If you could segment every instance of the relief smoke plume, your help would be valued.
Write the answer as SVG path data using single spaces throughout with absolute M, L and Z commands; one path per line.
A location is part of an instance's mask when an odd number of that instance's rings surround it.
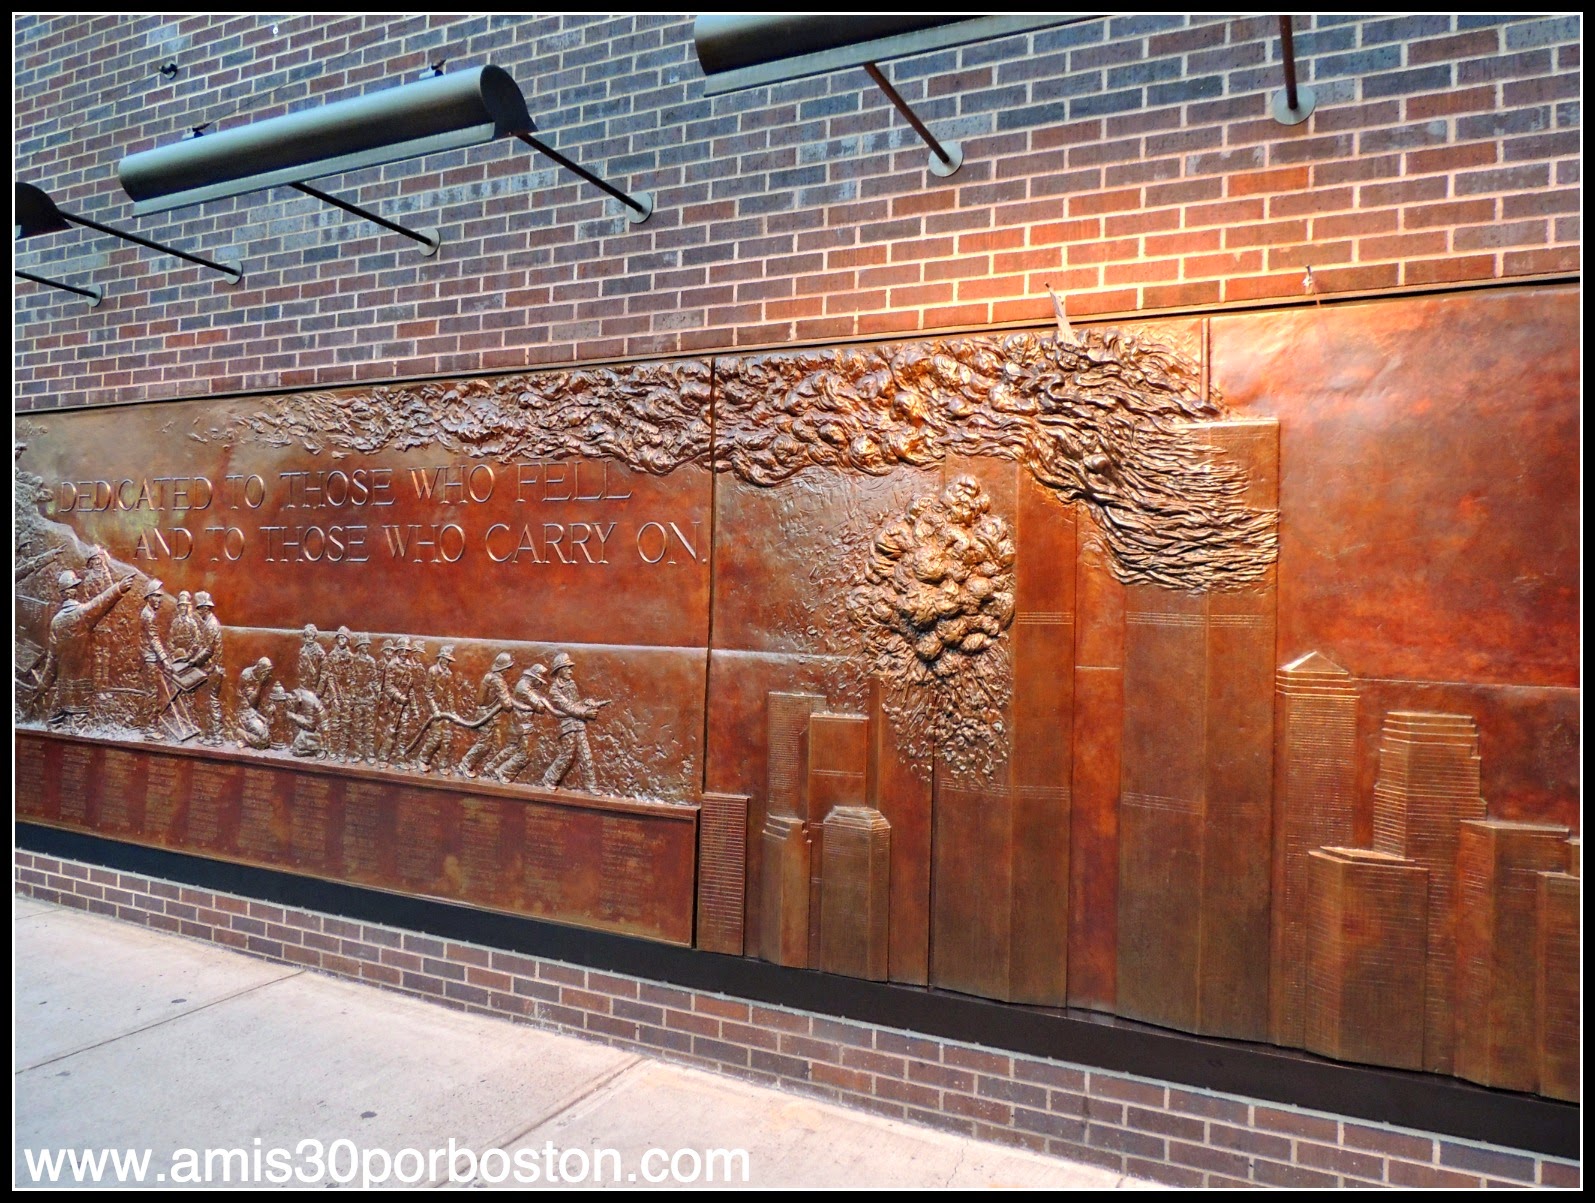
M 975 479 L 962 475 L 941 492 L 916 498 L 902 518 L 890 522 L 878 533 L 864 579 L 849 597 L 849 615 L 862 636 L 869 670 L 883 685 L 882 702 L 908 764 L 925 776 L 934 757 L 961 775 L 988 774 L 1004 757 L 1007 741 L 1002 717 L 1011 693 L 1012 674 L 1003 634 L 1013 620 L 1015 546 L 1009 522 L 991 512 L 991 500 Z

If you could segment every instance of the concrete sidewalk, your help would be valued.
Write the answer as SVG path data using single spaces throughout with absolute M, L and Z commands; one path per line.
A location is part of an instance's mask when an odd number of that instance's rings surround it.
M 680 1067 L 507 1021 L 481 1017 L 29 899 L 14 899 L 15 1101 L 14 1182 L 26 1186 L 50 1180 L 39 1158 L 63 1150 L 151 1151 L 143 1182 L 202 1184 L 240 1181 L 327 1185 L 347 1175 L 426 1185 L 521 1186 L 535 1173 L 538 1185 L 713 1185 L 769 1187 L 982 1187 L 1101 1188 L 1153 1186 L 1100 1169 L 949 1135 Z M 69 1164 L 55 1181 L 77 1184 Z

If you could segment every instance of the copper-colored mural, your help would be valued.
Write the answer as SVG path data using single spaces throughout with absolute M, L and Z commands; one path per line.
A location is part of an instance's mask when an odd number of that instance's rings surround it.
M 1575 1098 L 1578 1060 L 1577 291 L 1526 289 L 1086 330 L 946 338 L 33 416 L 19 422 L 15 489 L 18 814 L 34 822 L 855 977 L 918 984 L 1029 1005 L 1089 1007 L 1192 1032 L 1296 1046 L 1330 1057 L 1458 1075 L 1489 1086 Z

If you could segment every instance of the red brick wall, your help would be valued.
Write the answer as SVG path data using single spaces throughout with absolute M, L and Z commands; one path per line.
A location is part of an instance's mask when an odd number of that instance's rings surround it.
M 19 244 L 18 268 L 107 289 L 102 306 L 18 281 L 16 402 L 21 409 L 185 396 L 1044 320 L 1050 281 L 1080 317 L 1300 298 L 1307 264 L 1325 295 L 1574 273 L 1580 262 L 1580 17 L 1297 17 L 1299 72 L 1319 97 L 1310 121 L 1285 128 L 1266 115 L 1282 80 L 1276 19 L 1126 15 L 894 62 L 887 72 L 938 134 L 962 141 L 965 167 L 945 181 L 926 172 L 927 151 L 860 70 L 705 100 L 688 17 L 63 16 L 15 19 L 17 177 L 45 188 L 64 208 L 205 254 L 245 261 L 243 283 L 80 229 Z M 646 225 L 627 225 L 619 206 L 514 140 L 325 180 L 328 189 L 414 226 L 439 225 L 447 241 L 435 259 L 420 258 L 410 241 L 281 189 L 135 220 L 114 175 L 117 160 L 210 120 L 216 129 L 410 80 L 441 56 L 452 70 L 491 62 L 512 72 L 553 145 L 624 187 L 654 191 L 657 209 Z
M 1579 1186 L 1579 1163 L 1114 1073 L 679 987 L 250 899 L 18 850 L 14 870 L 17 893 L 415 995 L 464 1010 L 504 1017 L 902 1119 L 1065 1157 L 1180 1186 Z

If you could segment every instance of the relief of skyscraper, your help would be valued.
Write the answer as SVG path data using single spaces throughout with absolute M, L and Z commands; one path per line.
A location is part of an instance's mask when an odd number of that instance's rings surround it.
M 740 956 L 744 953 L 745 893 L 747 846 L 747 813 L 749 800 L 746 796 L 707 792 L 703 795 L 699 834 L 699 855 L 700 867 L 697 898 L 698 948 Z
M 1273 774 L 1276 577 L 1272 566 L 1260 583 L 1244 588 L 1188 592 L 1137 584 L 1126 590 L 1117 981 L 1119 1011 L 1135 1018 L 1214 1035 L 1265 1040 L 1270 1026 L 1267 976 L 1258 970 L 1269 961 Z M 1202 423 L 1192 436 L 1246 470 L 1248 507 L 1269 511 L 1278 505 L 1278 425 L 1265 419 Z
M 1480 758 L 1477 726 L 1470 716 L 1396 710 L 1386 715 L 1382 729 L 1373 817 L 1375 850 L 1409 858 L 1428 870 L 1424 1056 L 1422 1069 L 1452 1073 L 1455 1047 L 1456 871 L 1461 822 L 1485 817 L 1485 805 L 1480 793 Z
M 1430 873 L 1411 859 L 1370 850 L 1331 847 L 1308 853 L 1308 890 L 1304 918 L 1303 1045 L 1311 1051 L 1336 1058 L 1413 1069 L 1421 1068 L 1424 1053 L 1425 903 Z
M 1455 1073 L 1480 1084 L 1522 1091 L 1536 1090 L 1539 1073 L 1534 1042 L 1535 1018 L 1536 947 L 1539 881 L 1543 872 L 1563 871 L 1568 861 L 1567 829 L 1556 825 L 1486 820 L 1462 822 L 1459 835 L 1457 886 L 1456 1040 Z
M 992 499 L 992 512 L 1011 516 L 1017 550 L 1013 580 L 1013 620 L 1001 640 L 1012 667 L 1012 691 L 983 705 L 1003 731 L 1004 755 L 984 770 L 938 756 L 934 779 L 933 903 L 930 951 L 932 985 L 1019 1002 L 1061 1006 L 1067 1002 L 1069 892 L 1074 634 L 1074 574 L 1057 568 L 1075 563 L 1077 530 L 1072 511 L 1061 513 L 1045 492 L 1012 468 L 982 460 L 959 460 L 955 470 L 977 478 Z
M 1535 960 L 1536 964 L 1534 1044 L 1540 1094 L 1575 1102 L 1580 1098 L 1581 1040 L 1582 1021 L 1580 979 L 1581 973 L 1580 916 L 1581 888 L 1576 840 L 1570 846 L 1569 871 L 1537 874 Z
M 808 719 L 807 790 L 811 854 L 810 911 L 810 965 L 832 971 L 884 981 L 887 972 L 888 926 L 889 825 L 874 808 L 869 793 L 871 740 L 869 716 L 815 712 Z
M 762 864 L 759 955 L 778 964 L 806 967 L 809 963 L 810 844 L 807 829 L 807 742 L 809 714 L 824 707 L 825 699 L 819 695 L 775 692 L 767 694 L 768 752 L 767 816 L 761 836 Z
M 819 967 L 829 972 L 882 981 L 888 976 L 889 918 L 890 825 L 879 810 L 864 806 L 836 806 L 824 818 L 821 944 Z
M 1317 848 L 1352 844 L 1355 799 L 1357 690 L 1350 673 L 1314 651 L 1280 668 L 1276 680 L 1276 711 L 1279 717 L 1276 752 L 1270 988 L 1270 1039 L 1277 1044 L 1300 1046 L 1304 1036 L 1305 947 L 1309 878 L 1309 854 Z

